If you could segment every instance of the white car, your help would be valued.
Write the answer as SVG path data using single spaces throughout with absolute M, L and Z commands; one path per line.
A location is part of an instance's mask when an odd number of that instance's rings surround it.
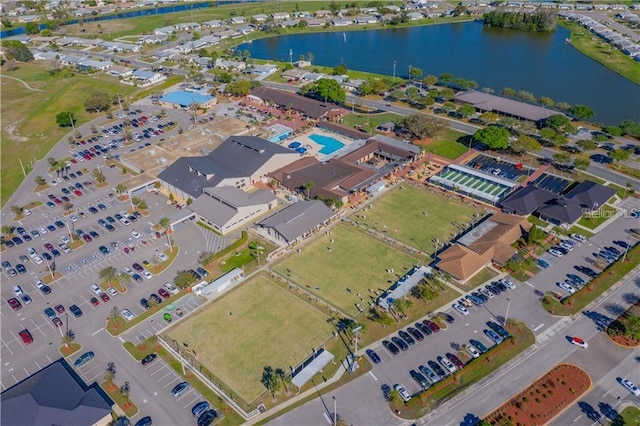
M 145 271 L 142 272 L 142 276 L 148 280 L 152 279 L 153 277 L 151 273 L 145 270 Z
M 94 283 L 94 284 L 91 285 L 90 288 L 93 293 L 99 296 L 102 292 L 102 291 L 98 285 Z
M 71 243 L 71 239 L 66 235 L 64 235 L 60 237 L 60 241 L 64 244 L 69 244 Z
M 588 343 L 579 337 L 575 336 L 573 338 L 572 336 L 570 342 L 575 345 L 586 349 L 587 347 L 588 349 Z
M 59 183 L 55 180 L 53 180 L 48 183 L 52 186 L 57 186 L 58 184 Z
M 158 260 L 162 262 L 167 260 L 168 258 L 168 256 L 162 252 L 157 251 L 155 255 Z
M 568 240 L 567 240 L 559 243 L 559 246 L 569 251 L 570 253 L 573 249 L 573 245 L 568 243 Z
M 43 259 L 39 256 L 37 256 L 33 258 L 33 262 L 37 264 L 38 264 L 38 265 L 43 263 Z
M 473 358 L 477 358 L 480 356 L 480 352 L 474 347 L 470 345 L 466 345 L 466 344 L 462 346 Z
M 42 236 L 43 235 L 47 233 L 47 229 L 43 227 L 39 228 L 39 232 Z
M 510 280 L 506 278 L 503 278 L 499 280 L 499 282 L 506 286 L 508 289 L 512 290 L 516 289 L 516 287 L 514 283 Z
M 126 308 L 122 310 L 120 314 L 126 321 L 130 321 L 135 318 L 135 314 L 128 309 Z
M 577 241 L 581 242 L 585 242 L 586 241 L 586 237 L 583 237 L 585 236 L 578 234 L 574 233 L 569 236 Z
M 30 210 L 25 208 L 24 210 L 23 208 L 23 214 L 26 216 L 31 215 L 31 211 Z
M 23 293 L 23 292 L 22 288 L 18 285 L 17 286 L 13 286 L 12 290 L 14 295 L 17 297 L 21 296 Z
M 457 369 L 457 367 L 450 361 L 444 357 L 439 356 L 438 359 L 439 363 L 447 370 L 451 373 L 454 373 Z
M 486 288 L 481 288 L 483 289 L 479 289 L 479 291 L 490 299 L 494 297 L 494 293 L 490 291 L 490 290 Z
M 28 254 L 32 259 L 36 257 L 37 257 L 37 253 L 35 249 L 31 248 L 28 249 Z
M 107 292 L 110 296 L 114 297 L 118 295 L 118 294 L 117 290 L 113 287 L 109 287 L 107 290 Z
M 124 267 L 122 271 L 126 274 L 130 276 L 131 276 L 135 273 L 134 272 L 131 268 L 127 267 Z
M 141 238 L 141 234 L 136 231 L 133 231 L 131 234 L 133 238 L 139 239 Z
M 124 218 L 123 218 L 121 219 L 120 220 L 120 221 L 123 225 L 128 226 L 130 225 L 130 221 L 128 219 Z
M 576 291 L 576 289 L 572 286 L 568 284 L 565 282 L 557 282 L 556 285 L 567 292 L 571 295 L 575 293 Z
M 70 253 L 71 251 L 70 247 L 65 244 L 59 244 L 59 248 L 65 253 Z
M 463 315 L 469 315 L 469 311 L 462 305 L 457 303 L 454 303 L 452 306 L 453 308 Z
M 68 218 L 73 222 L 77 222 L 78 221 L 78 217 L 76 215 L 72 215 Z
M 635 396 L 640 396 L 640 389 L 628 379 L 621 379 L 620 382 L 623 387 L 624 387 L 631 393 Z
M 404 402 L 408 402 L 411 398 L 411 396 L 407 390 L 404 386 L 400 384 L 396 384 L 395 386 L 394 384 L 394 388 L 399 394 Z
M 40 280 L 35 280 L 35 285 L 38 289 L 42 289 L 40 288 L 44 287 L 44 283 Z
M 179 291 L 172 283 L 168 282 L 167 282 L 165 283 L 164 283 L 163 287 L 171 293 L 173 294 L 177 294 Z
M 552 255 L 558 258 L 564 257 L 563 256 L 563 254 L 559 251 L 554 249 L 550 249 L 548 252 Z

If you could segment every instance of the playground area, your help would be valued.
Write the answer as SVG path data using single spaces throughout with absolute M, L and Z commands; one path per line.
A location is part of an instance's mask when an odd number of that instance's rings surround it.
M 442 195 L 408 185 L 404 185 L 391 191 L 350 218 L 367 227 L 386 234 L 390 237 L 429 254 L 435 252 L 435 242 L 438 238 L 440 246 L 462 229 L 474 219 L 478 219 L 485 214 L 483 210 L 455 199 L 448 198 Z
M 234 396 L 250 404 L 260 397 L 266 390 L 261 380 L 264 367 L 281 368 L 288 374 L 291 366 L 295 366 L 312 354 L 312 348 L 319 348 L 330 336 L 334 329 L 323 313 L 263 276 L 256 276 L 208 307 L 169 331 L 169 336 L 179 342 L 188 344 L 189 348 L 196 352 L 200 363 L 215 375 Z
M 368 235 L 364 232 L 347 225 L 336 226 L 329 234 L 322 235 L 298 251 L 295 251 L 283 260 L 274 265 L 274 270 L 296 284 L 302 289 L 314 295 L 353 317 L 365 314 L 370 302 L 379 294 L 387 288 L 409 269 L 421 261 Z

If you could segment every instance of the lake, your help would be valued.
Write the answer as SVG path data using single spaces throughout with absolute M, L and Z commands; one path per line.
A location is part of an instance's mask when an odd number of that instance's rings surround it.
M 582 54 L 564 40 L 570 35 L 566 28 L 560 26 L 555 33 L 541 34 L 483 27 L 481 22 L 459 23 L 363 31 L 299 34 L 261 39 L 239 46 L 240 50 L 248 50 L 253 58 L 289 61 L 289 51 L 292 50 L 294 62 L 302 54 L 313 53 L 315 65 L 335 66 L 343 62 L 350 69 L 392 75 L 396 62 L 396 75 L 407 76 L 410 66 L 422 68 L 424 75 L 446 73 L 476 81 L 480 88 L 491 87 L 498 94 L 505 87 L 532 92 L 536 97 L 547 96 L 558 102 L 563 101 L 573 105 L 588 105 L 597 113 L 592 121 L 615 125 L 625 119 L 640 121 L 640 87 Z

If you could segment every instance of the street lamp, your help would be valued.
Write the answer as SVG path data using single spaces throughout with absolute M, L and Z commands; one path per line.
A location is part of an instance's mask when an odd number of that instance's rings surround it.
M 334 413 L 333 425 L 336 426 L 337 426 L 337 401 L 335 396 L 333 396 L 334 406 Z
M 354 338 L 355 342 L 354 344 L 355 348 L 354 353 L 354 360 L 357 355 L 358 345 L 358 332 L 362 330 L 362 326 L 358 326 L 352 330 L 354 334 Z
M 508 302 L 506 313 L 504 321 L 503 326 L 506 326 L 508 316 L 510 305 L 511 302 L 509 298 L 506 298 L 506 299 Z

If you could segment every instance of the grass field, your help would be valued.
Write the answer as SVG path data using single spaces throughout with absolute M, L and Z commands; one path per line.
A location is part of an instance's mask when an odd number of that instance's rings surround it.
M 585 213 L 582 218 L 578 222 L 578 224 L 585 227 L 593 230 L 608 220 L 616 214 L 617 210 L 616 208 L 609 205 L 605 204 L 596 211 L 591 214 Z
M 20 83 L 12 79 L 4 78 L 0 80 L 2 87 L 2 100 L 0 107 L 2 118 L 1 143 L 0 147 L 3 153 L 1 160 L 1 179 L 2 183 L 0 201 L 3 205 L 24 178 L 20 167 L 19 158 L 27 168 L 35 160 L 41 160 L 57 142 L 72 131 L 68 128 L 59 128 L 55 122 L 55 116 L 62 111 L 72 111 L 81 125 L 102 115 L 89 113 L 84 110 L 84 102 L 91 93 L 101 91 L 114 95 L 118 92 L 124 100 L 132 96 L 144 96 L 147 90 L 158 90 L 159 85 L 148 89 L 141 89 L 118 83 L 117 79 L 100 73 L 92 75 L 75 74 L 71 77 L 53 76 L 48 72 L 46 62 L 20 63 L 16 71 L 1 70 L 4 75 L 20 78 L 34 88 L 43 91 L 33 91 L 26 88 Z M 28 102 L 17 102 L 14 100 L 28 100 Z
M 369 131 L 373 130 L 375 132 L 376 127 L 381 124 L 391 121 L 398 122 L 404 117 L 392 113 L 362 114 L 355 113 L 346 115 L 343 119 L 343 124 L 354 128 L 357 126 L 362 126 L 365 130 Z
M 424 190 L 405 185 L 402 189 L 398 188 L 390 192 L 374 203 L 371 209 L 361 213 L 352 219 L 383 232 L 383 225 L 391 237 L 417 248 L 427 253 L 433 253 L 435 249 L 432 239 L 439 238 L 441 244 L 450 239 L 452 234 L 459 230 L 453 223 L 464 224 L 470 222 L 474 213 L 482 214 L 482 210 L 468 206 L 458 201 L 451 200 Z
M 404 274 L 406 270 L 417 264 L 418 260 L 363 233 L 346 225 L 333 228 L 331 235 L 323 235 L 305 247 L 301 253 L 294 253 L 272 268 L 284 276 L 289 274 L 291 279 L 302 287 L 350 315 L 355 316 L 359 313 L 355 304 L 360 304 L 364 309 L 369 301 L 369 289 L 379 289 L 384 290 L 390 286 L 388 280 L 397 278 L 386 273 L 387 268 L 393 268 L 396 274 Z M 364 301 L 360 300 L 356 293 L 361 293 Z
M 435 136 L 433 141 L 424 147 L 425 151 L 450 159 L 455 159 L 468 151 L 468 144 L 463 143 L 468 135 L 449 128 L 448 128 L 441 131 Z
M 264 277 L 260 276 L 244 284 L 192 318 L 170 330 L 169 335 L 180 342 L 185 342 L 197 353 L 199 361 L 247 403 L 251 403 L 267 389 L 261 384 L 263 368 L 269 366 L 289 371 L 289 366 L 295 366 L 311 354 L 311 348 L 318 348 L 331 334 L 333 327 L 326 321 L 328 317 Z

